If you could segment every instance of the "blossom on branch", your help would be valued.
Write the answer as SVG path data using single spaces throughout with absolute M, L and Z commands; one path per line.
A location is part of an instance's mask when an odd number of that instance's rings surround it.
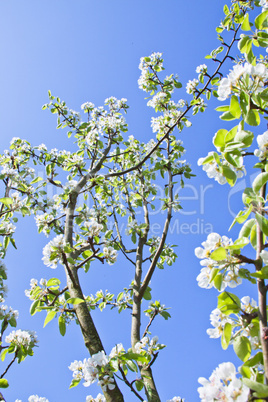
M 198 391 L 201 401 L 202 402 L 230 401 L 243 402 L 248 401 L 249 389 L 241 380 L 236 377 L 236 371 L 235 366 L 230 362 L 222 363 L 215 369 L 211 375 L 208 381 L 206 378 L 200 377 L 197 381 L 203 386 L 198 388 Z
M 66 244 L 64 239 L 64 235 L 58 235 L 45 246 L 43 250 L 43 257 L 42 259 L 45 265 L 54 269 L 57 267 L 57 262 L 62 261 L 62 257 L 63 249 Z

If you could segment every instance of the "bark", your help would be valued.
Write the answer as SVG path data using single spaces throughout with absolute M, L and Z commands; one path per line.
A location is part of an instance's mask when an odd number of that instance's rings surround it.
M 86 176 L 82 177 L 74 190 L 70 193 L 66 216 L 65 228 L 64 235 L 66 243 L 68 243 L 73 247 L 73 235 L 74 215 L 79 193 L 101 168 L 104 161 L 111 148 L 111 140 L 103 153 L 103 155 L 93 168 Z M 103 350 L 104 352 L 104 348 L 90 313 L 85 302 L 79 304 L 74 306 L 75 311 L 82 333 L 85 345 L 91 355 L 95 354 Z M 71 299 L 72 298 L 77 298 L 84 299 L 83 294 L 79 280 L 77 269 L 68 263 L 67 258 L 64 264 L 67 280 L 67 284 Z M 115 388 L 112 390 L 102 391 L 105 397 L 107 402 L 121 402 L 125 400 L 116 382 L 114 377 Z M 75 258 L 75 254 L 70 253 L 70 257 Z
M 258 279 L 258 301 L 259 311 L 260 331 L 260 335 L 263 354 L 263 360 L 266 382 L 268 384 L 268 343 L 267 312 L 267 289 L 265 285 L 265 281 L 262 279 Z M 256 257 L 257 263 L 255 264 L 258 271 L 262 268 L 262 263 L 260 259 L 260 252 L 264 249 L 263 238 L 263 233 L 258 223 L 257 224 L 257 244 Z M 261 190 L 260 195 L 265 200 L 266 189 L 266 185 L 264 185 Z M 262 201 L 259 206 L 261 211 L 263 211 L 263 206 Z M 260 213 L 263 215 L 263 212 Z
M 81 330 L 86 348 L 87 348 L 91 356 L 99 352 L 100 351 L 104 350 L 101 340 L 91 316 L 91 315 L 85 303 L 81 303 L 74 306 L 76 314 Z M 79 283 L 79 279 L 76 271 L 72 269 L 73 276 L 75 280 L 75 285 L 70 277 L 67 269 L 66 268 L 67 283 L 70 294 L 70 297 L 79 298 L 83 299 L 83 293 L 81 287 Z M 107 402 L 120 402 L 124 401 L 123 396 L 114 378 L 115 389 L 111 390 L 103 391 L 105 397 Z

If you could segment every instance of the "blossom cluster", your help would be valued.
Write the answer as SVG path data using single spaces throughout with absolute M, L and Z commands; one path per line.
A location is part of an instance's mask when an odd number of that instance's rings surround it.
M 211 178 L 215 179 L 218 183 L 222 185 L 228 182 L 227 181 L 227 180 L 223 173 L 223 168 L 226 167 L 231 170 L 235 173 L 237 178 L 241 178 L 246 172 L 246 171 L 243 165 L 243 159 L 242 155 L 239 159 L 240 159 L 240 166 L 242 167 L 236 167 L 232 165 L 225 160 L 222 161 L 222 165 L 220 168 L 217 162 L 213 156 L 215 154 L 212 150 L 211 152 L 209 152 L 207 157 L 203 157 L 198 159 L 198 166 L 202 165 L 202 169 L 206 172 L 208 177 Z M 210 161 L 204 163 L 205 159 L 206 160 L 206 159 L 211 156 L 211 157 Z
M 112 246 L 108 246 L 103 248 L 103 253 L 104 257 L 110 266 L 116 262 L 118 253 L 117 252 Z
M 116 355 L 116 350 L 114 347 L 110 356 L 106 355 L 104 351 L 101 351 L 89 358 L 82 361 L 77 361 L 72 362 L 69 368 L 73 372 L 73 376 L 74 380 L 84 380 L 84 386 L 89 386 L 98 380 L 98 385 L 100 385 L 104 391 L 111 390 L 115 388 L 114 380 L 111 374 L 109 363 L 110 359 Z M 118 344 L 118 354 L 124 349 Z
M 221 363 L 212 373 L 208 380 L 206 378 L 200 377 L 197 381 L 203 386 L 198 388 L 198 392 L 201 400 L 201 402 L 217 402 L 215 401 L 243 402 L 248 400 L 249 389 L 236 375 L 237 373 L 234 365 L 230 361 L 225 363 Z
M 95 397 L 97 398 L 94 398 L 90 395 L 86 397 L 86 402 L 106 402 L 106 401 L 105 397 L 101 394 L 100 393 Z
M 42 259 L 45 265 L 54 269 L 57 267 L 57 263 L 62 260 L 62 255 L 63 249 L 66 244 L 64 238 L 64 234 L 63 236 L 62 234 L 57 236 L 53 239 L 44 247 L 43 252 L 43 257 Z
M 197 258 L 201 259 L 200 263 L 202 267 L 200 274 L 197 277 L 198 284 L 200 287 L 208 289 L 213 287 L 213 280 L 218 274 L 220 278 L 218 290 L 223 291 L 227 286 L 234 288 L 243 282 L 239 274 L 239 270 L 240 266 L 239 261 L 226 247 L 233 245 L 233 241 L 226 236 L 221 236 L 216 233 L 210 233 L 208 236 L 206 241 L 202 242 L 202 247 L 197 247 L 195 250 L 195 254 Z M 211 257 L 212 252 L 220 248 L 225 248 L 225 251 L 223 259 L 214 261 Z
M 151 90 L 152 84 L 150 81 L 154 81 L 152 79 L 152 74 L 150 71 L 153 67 L 153 69 L 157 69 L 157 71 L 159 71 L 163 70 L 163 62 L 162 53 L 156 52 L 157 53 L 153 53 L 148 57 L 142 57 L 140 60 L 139 68 L 141 71 L 141 75 L 138 81 L 139 88 L 147 92 Z
M 145 352 L 146 354 L 153 355 L 153 354 L 161 349 L 162 349 L 166 346 L 163 344 L 159 344 L 158 342 L 158 338 L 159 337 L 155 336 L 150 340 L 148 336 L 144 336 L 139 342 L 137 342 L 133 348 L 133 352 L 140 354 L 140 353 Z
M 262 135 L 258 135 L 257 137 L 257 141 L 258 145 L 259 148 L 254 151 L 255 156 L 259 157 L 260 160 L 263 160 L 267 158 L 268 156 L 268 131 L 265 131 Z
M 34 331 L 30 331 L 22 330 L 18 329 L 20 330 L 15 330 L 11 332 L 8 336 L 5 337 L 5 342 L 13 344 L 19 347 L 23 347 L 27 348 L 32 347 L 37 344 L 37 337 L 35 332 Z
M 213 328 L 207 329 L 207 333 L 209 337 L 214 339 L 219 338 L 223 335 L 225 326 L 228 323 L 232 325 L 232 330 L 230 344 L 232 344 L 237 333 L 239 336 L 243 336 L 248 338 L 251 344 L 251 349 L 255 350 L 260 348 L 260 341 L 258 337 L 251 335 L 251 330 L 253 329 L 254 323 L 248 322 L 244 317 L 253 313 L 257 311 L 257 305 L 256 301 L 248 296 L 244 296 L 241 300 L 241 307 L 242 315 L 235 314 L 235 317 L 231 317 L 233 316 L 224 314 L 221 310 L 217 308 L 212 311 L 210 315 L 210 321 Z
M 239 64 L 235 65 L 228 75 L 227 77 L 223 78 L 220 82 L 218 89 L 218 100 L 226 100 L 233 91 L 238 92 L 246 87 L 250 92 L 256 94 L 264 89 L 264 85 L 268 78 L 268 69 L 265 64 L 259 63 L 254 66 L 246 62 L 244 65 Z M 249 76 L 249 84 L 245 86 L 244 81 Z
M 91 219 L 91 220 L 84 222 L 83 223 L 83 227 L 87 229 L 88 234 L 90 237 L 99 236 L 100 232 L 103 228 L 103 225 L 99 223 L 94 219 Z
M 49 400 L 48 399 L 44 397 L 40 397 L 37 395 L 32 395 L 28 398 L 28 402 L 49 402 Z M 17 399 L 16 398 L 15 402 L 22 402 L 21 400 Z
M 18 318 L 19 314 L 18 310 L 13 310 L 12 307 L 7 307 L 9 306 L 5 305 L 2 304 L 0 307 L 0 319 L 6 319 L 6 321 L 13 317 L 16 319 Z M 4 302 L 4 301 L 3 297 L 0 301 L 3 303 Z

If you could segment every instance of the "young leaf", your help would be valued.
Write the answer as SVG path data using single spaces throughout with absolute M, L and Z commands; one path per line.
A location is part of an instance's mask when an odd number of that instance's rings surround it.
M 260 393 L 262 398 L 267 397 L 268 395 L 268 386 L 252 380 L 247 378 L 243 378 L 242 380 L 244 384 L 250 388 L 251 390 L 255 391 L 259 394 Z
M 260 173 L 254 180 L 252 184 L 252 188 L 256 195 L 257 194 L 258 194 L 260 190 L 268 180 L 268 172 L 262 172 L 264 173 Z
M 260 123 L 260 117 L 258 111 L 250 109 L 247 114 L 245 118 L 246 123 L 252 126 L 258 126 Z
M 262 29 L 267 27 L 267 24 L 268 10 L 265 11 L 257 16 L 254 22 L 255 23 L 255 27 L 259 30 L 263 30 Z
M 5 205 L 7 206 L 13 203 L 13 199 L 9 197 L 3 197 L 5 198 L 0 198 L 0 202 L 1 202 Z
M 227 322 L 224 327 L 223 333 L 221 339 L 221 344 L 223 349 L 226 350 L 228 347 L 231 339 L 232 331 L 232 324 Z
M 217 306 L 221 311 L 223 313 L 227 315 L 231 314 L 232 313 L 237 313 L 240 311 L 241 303 L 239 298 L 235 295 L 229 292 L 225 291 L 218 296 L 218 306 Z
M 230 107 L 229 112 L 237 119 L 239 119 L 241 115 L 241 111 L 239 102 L 237 96 L 233 95 L 231 98 Z
M 267 237 L 268 235 L 268 220 L 263 216 L 258 213 L 256 213 L 255 216 L 261 230 Z
M 226 259 L 227 255 L 226 251 L 224 247 L 219 247 L 219 248 L 215 250 L 211 253 L 210 258 L 216 261 L 221 261 Z
M 5 379 L 0 379 L 0 388 L 5 388 L 9 387 L 8 381 Z
M 64 317 L 61 315 L 60 314 L 58 321 L 60 334 L 63 336 L 65 335 L 66 331 L 66 325 Z
M 250 357 L 251 353 L 251 345 L 249 339 L 244 336 L 238 336 L 234 339 L 233 348 L 234 346 L 234 350 L 238 357 L 244 362 Z
M 44 327 L 54 318 L 57 313 L 56 311 L 52 310 L 51 310 L 47 312 L 47 314 L 46 318 L 44 322 Z

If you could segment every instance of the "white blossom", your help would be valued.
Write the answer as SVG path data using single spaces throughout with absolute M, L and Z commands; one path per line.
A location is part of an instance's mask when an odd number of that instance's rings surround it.
M 43 250 L 43 257 L 42 259 L 45 265 L 54 269 L 57 267 L 58 260 L 59 261 L 61 261 L 62 257 L 62 252 L 65 245 L 64 234 L 63 236 L 62 234 L 57 236 L 46 245 Z M 54 253 L 56 253 L 56 256 L 53 256 Z
M 262 250 L 260 254 L 260 256 L 262 259 L 264 264 L 267 265 L 268 265 L 268 251 L 266 250 Z
M 48 399 L 44 397 L 40 397 L 37 395 L 32 395 L 28 398 L 28 402 L 49 402 L 49 400 Z
M 101 394 L 99 393 L 96 398 L 94 398 L 90 395 L 86 397 L 86 402 L 106 402 L 106 401 L 105 397 Z
M 155 108 L 156 106 L 160 106 L 164 104 L 165 103 L 164 101 L 167 96 L 168 95 L 164 92 L 159 92 L 151 99 L 147 102 L 147 106 Z
M 260 0 L 260 5 L 262 8 L 262 12 L 266 11 L 268 8 L 268 0 Z
M 83 226 L 87 229 L 89 237 L 99 236 L 100 231 L 103 229 L 103 225 L 98 223 L 96 220 L 92 219 L 89 221 L 87 221 L 83 223 Z
M 118 344 L 112 348 L 112 349 L 109 355 L 110 358 L 113 358 L 117 356 L 122 352 L 124 352 L 124 348 L 122 344 L 123 343 L 120 343 Z
M 109 390 L 113 390 L 115 387 L 114 379 L 108 375 L 105 375 L 99 380 L 98 385 L 100 385 L 105 393 L 109 388 Z
M 20 330 L 14 330 L 5 338 L 5 342 L 14 344 L 20 347 L 23 346 L 27 348 L 28 347 L 36 344 L 37 342 L 37 337 L 35 332 L 34 331 L 30 331 L 22 330 L 18 329 Z
M 201 259 L 200 265 L 204 268 L 202 268 L 200 273 L 197 277 L 198 285 L 203 288 L 207 288 L 208 289 L 214 286 L 213 281 L 214 277 L 215 267 L 219 271 L 218 275 L 221 274 L 222 278 L 221 284 L 218 290 L 222 291 L 228 286 L 232 288 L 237 286 L 242 283 L 242 279 L 239 275 L 239 267 L 244 264 L 239 264 L 237 258 L 232 255 L 228 249 L 226 249 L 226 255 L 224 259 L 219 261 L 216 261 L 210 258 L 211 253 L 220 247 L 224 248 L 233 244 L 232 239 L 230 239 L 226 236 L 221 236 L 216 233 L 210 233 L 208 236 L 206 241 L 202 242 L 202 247 L 197 247 L 195 250 L 195 254 L 197 258 Z
M 255 66 L 254 66 L 246 62 L 244 66 L 239 64 L 235 65 L 228 75 L 227 77 L 223 78 L 220 82 L 218 89 L 218 100 L 224 100 L 228 98 L 234 88 L 240 91 L 240 85 L 242 89 L 243 84 L 239 82 L 244 79 L 247 75 L 251 77 L 248 84 L 248 89 L 256 94 L 264 88 L 264 84 L 268 77 L 268 69 L 263 63 L 259 63 Z
M 207 71 L 207 66 L 205 64 L 201 64 L 203 65 L 199 65 L 196 69 L 196 71 L 198 74 L 202 73 L 206 73 Z
M 208 334 L 210 338 L 217 338 L 221 337 L 226 323 L 233 323 L 232 319 L 228 316 L 224 314 L 217 308 L 211 312 L 210 319 L 211 323 L 214 328 L 211 328 L 207 329 L 207 334 Z
M 114 264 L 112 263 L 116 262 L 118 252 L 117 254 L 117 252 L 113 247 L 109 246 L 103 248 L 103 253 L 104 257 L 107 261 L 109 265 Z
M 81 109 L 85 111 L 86 112 L 90 111 L 90 110 L 94 109 L 95 105 L 91 102 L 86 102 L 81 105 Z
M 244 402 L 248 400 L 249 389 L 241 380 L 236 377 L 236 371 L 235 367 L 232 363 L 229 362 L 221 364 L 215 369 L 211 375 L 208 381 L 206 378 L 200 377 L 197 381 L 203 386 L 198 388 L 198 391 L 201 401 L 202 402 L 228 401 L 229 402 Z
M 197 79 L 192 79 L 194 80 L 189 80 L 186 86 L 186 91 L 189 95 L 190 94 L 194 93 L 199 82 Z
M 268 157 L 268 131 L 265 131 L 262 135 L 258 135 L 257 138 L 257 142 L 259 147 L 260 148 L 254 151 L 255 156 L 259 157 L 261 161 L 263 159 L 264 159 Z

